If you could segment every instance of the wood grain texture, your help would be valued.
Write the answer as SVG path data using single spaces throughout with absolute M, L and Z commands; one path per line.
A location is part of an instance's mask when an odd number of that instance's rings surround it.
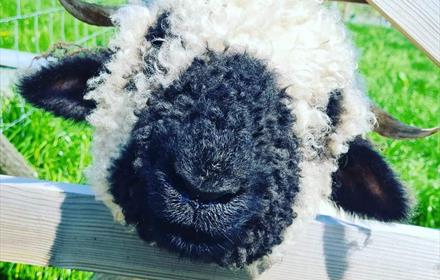
M 4 176 L 0 176 L 0 260 L 4 261 L 87 270 L 148 279 L 252 279 L 246 271 L 231 271 L 212 265 L 193 263 L 162 250 L 144 243 L 128 228 L 115 224 L 106 208 L 99 202 L 95 201 L 89 187 L 85 186 L 47 182 Z M 259 279 L 328 279 L 332 280 L 349 279 L 411 279 L 430 280 L 438 279 L 440 262 L 440 233 L 436 230 L 397 224 L 390 225 L 374 222 L 353 223 L 329 216 L 321 215 L 310 223 L 282 261 L 263 273 Z
M 14 176 L 31 177 L 36 177 L 37 173 L 33 169 L 26 161 L 23 157 L 17 150 L 1 132 L 0 135 L 0 173 Z
M 393 26 L 399 30 L 411 41 L 418 47 L 424 51 L 439 67 L 440 65 L 440 0 L 367 0 L 369 4 L 370 4 L 380 12 Z M 386 38 L 382 39 L 386 42 Z

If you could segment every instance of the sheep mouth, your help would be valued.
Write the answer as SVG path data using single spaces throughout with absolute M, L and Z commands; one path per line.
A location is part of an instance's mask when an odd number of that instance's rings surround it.
M 190 192 L 180 180 L 175 180 L 172 173 L 156 171 L 149 182 L 148 187 L 146 204 L 149 217 L 149 224 L 150 240 L 154 240 L 160 247 L 167 249 L 184 257 L 203 262 L 214 262 L 225 266 L 226 256 L 237 250 L 252 223 L 261 213 L 259 197 L 251 188 L 241 183 L 237 192 L 225 194 L 215 198 L 209 197 L 200 197 Z
M 149 200 L 150 208 L 153 214 L 152 228 L 155 241 L 162 247 L 166 248 L 179 254 L 183 257 L 188 257 L 192 259 L 210 262 L 213 261 L 218 262 L 217 258 L 234 249 L 240 241 L 240 234 L 254 215 L 255 211 L 249 206 L 250 194 L 242 190 L 233 195 L 226 195 L 216 200 L 210 200 L 206 201 L 194 198 L 182 190 L 170 185 L 164 184 L 155 192 L 150 196 Z
M 233 250 L 236 246 L 237 238 L 229 232 L 225 231 L 221 233 L 217 231 L 201 231 L 182 225 L 176 224 L 172 224 L 165 222 L 159 222 L 155 224 L 156 241 L 157 241 L 159 245 L 177 253 L 182 257 L 187 257 L 196 261 L 213 262 L 211 261 L 218 262 L 218 257 L 223 255 L 228 251 Z
M 237 217 L 245 216 L 249 211 L 248 205 L 249 195 L 243 189 L 234 194 L 227 194 L 215 199 L 203 199 L 194 197 L 183 190 L 170 185 L 162 185 L 160 189 L 152 194 L 149 198 L 151 209 L 155 216 L 155 220 L 160 221 L 158 225 L 166 231 L 174 232 L 187 232 L 191 230 L 198 234 L 202 234 L 215 235 L 223 230 L 238 224 Z M 193 236 L 191 232 L 188 236 Z

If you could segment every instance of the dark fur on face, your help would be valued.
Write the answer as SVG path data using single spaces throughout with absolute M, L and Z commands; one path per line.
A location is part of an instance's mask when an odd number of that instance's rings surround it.
M 291 132 L 294 120 L 291 113 L 283 103 L 287 98 L 275 84 L 273 75 L 267 70 L 262 62 L 245 55 L 221 55 L 209 53 L 204 58 L 196 59 L 185 73 L 169 87 L 155 93 L 151 98 L 147 107 L 141 114 L 132 136 L 132 141 L 114 167 L 111 190 L 116 202 L 122 206 L 127 222 L 135 224 L 143 239 L 156 241 L 159 245 L 191 258 L 220 264 L 241 266 L 269 253 L 273 246 L 282 242 L 282 231 L 295 219 L 291 207 L 298 188 L 298 142 Z

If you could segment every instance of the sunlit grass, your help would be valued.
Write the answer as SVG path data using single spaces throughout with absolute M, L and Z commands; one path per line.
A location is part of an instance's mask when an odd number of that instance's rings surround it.
M 366 80 L 370 97 L 378 104 L 399 119 L 409 124 L 428 127 L 434 127 L 440 125 L 440 69 L 398 32 L 391 29 L 370 26 L 350 25 L 356 44 L 361 49 L 359 67 Z M 390 140 L 372 134 L 371 136 L 391 164 L 409 188 L 413 190 L 418 201 L 418 207 L 411 223 L 423 226 L 436 228 L 440 228 L 440 187 L 439 170 L 440 156 L 439 135 L 417 140 L 405 141 Z

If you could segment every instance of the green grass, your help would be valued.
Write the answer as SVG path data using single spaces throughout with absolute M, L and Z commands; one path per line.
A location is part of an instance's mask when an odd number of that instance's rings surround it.
M 356 25 L 350 25 L 355 41 L 361 51 L 360 70 L 366 79 L 370 97 L 381 106 L 403 121 L 411 124 L 423 126 L 436 126 L 439 122 L 440 70 L 398 32 L 387 28 Z M 85 123 L 79 124 L 53 117 L 52 115 L 26 105 L 25 111 L 33 110 L 29 118 L 3 132 L 17 148 L 37 170 L 40 178 L 50 180 L 77 183 L 86 183 L 82 171 L 91 161 L 89 150 L 92 131 Z M 425 139 L 408 141 L 393 141 L 372 134 L 371 137 L 402 179 L 413 191 L 418 200 L 417 211 L 411 221 L 412 224 L 435 228 L 440 228 L 440 183 L 438 178 L 439 158 L 439 135 Z M 44 268 L 18 264 L 0 263 L 0 279 L 89 279 L 92 273 L 52 268 Z M 2 98 L 1 110 L 4 123 L 12 122 L 22 114 L 20 107 L 22 103 L 18 98 L 8 99 Z M 20 24 L 20 40 L 19 49 L 33 52 L 37 49 L 33 36 L 33 22 Z M 13 27 L 1 25 L 0 45 L 3 49 L 13 47 L 10 37 Z M 1 3 L 0 18 L 15 14 L 15 1 L 8 0 Z M 39 49 L 44 50 L 49 47 L 50 41 L 44 31 L 40 31 Z M 71 33 L 75 24 L 66 18 L 65 29 Z M 59 31 L 55 36 L 54 42 L 62 38 Z M 30 1 L 24 1 L 28 6 L 23 8 L 31 7 Z M 105 43 L 105 38 L 97 43 Z M 39 26 L 45 26 L 43 21 Z
M 360 70 L 367 82 L 369 96 L 374 101 L 397 118 L 409 124 L 428 127 L 434 127 L 440 124 L 439 100 L 440 96 L 440 69 L 398 32 L 391 29 L 357 25 L 351 25 L 350 28 L 353 33 L 356 44 L 361 50 Z M 439 135 L 417 140 L 403 141 L 390 140 L 372 134 L 371 136 L 374 141 L 405 183 L 412 189 L 419 202 L 414 216 L 411 222 L 417 225 L 435 228 L 440 228 L 440 181 L 439 176 L 440 156 Z
M 69 269 L 61 269 L 46 267 L 41 267 L 19 264 L 1 263 L 0 268 L 0 279 L 5 279 L 36 280 L 65 280 L 69 279 L 74 280 L 88 280 L 92 278 L 93 273 L 87 272 L 77 271 Z

